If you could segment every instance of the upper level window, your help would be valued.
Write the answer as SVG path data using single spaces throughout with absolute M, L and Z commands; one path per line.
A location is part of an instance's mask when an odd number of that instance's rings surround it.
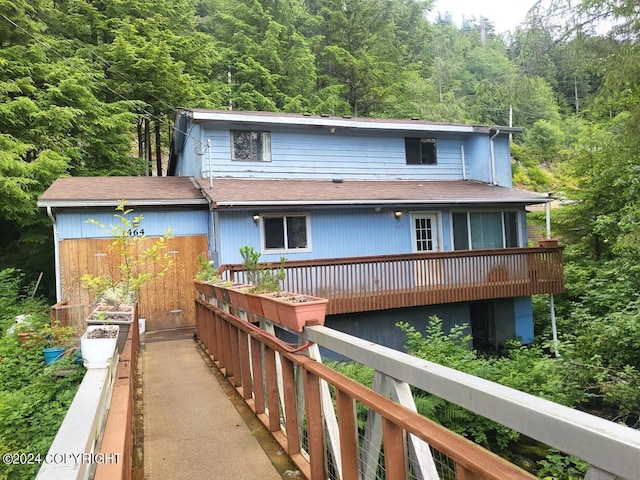
M 488 212 L 457 212 L 452 214 L 454 250 L 507 248 L 519 246 L 518 231 L 518 217 L 517 212 L 513 211 L 500 212 L 495 210 Z
M 271 162 L 270 132 L 246 131 L 231 131 L 231 160 L 238 161 Z
M 309 237 L 309 214 L 289 214 L 287 215 L 267 215 L 262 217 L 263 235 L 263 247 L 264 251 L 274 251 L 307 250 L 310 248 Z
M 411 165 L 421 165 L 419 164 L 433 165 L 437 164 L 436 138 L 405 138 L 405 142 L 406 164 Z

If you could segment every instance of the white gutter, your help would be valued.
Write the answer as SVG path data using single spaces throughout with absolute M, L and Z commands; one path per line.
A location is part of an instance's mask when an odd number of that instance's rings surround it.
M 452 132 L 471 133 L 484 130 L 486 132 L 489 127 L 468 125 L 433 124 L 419 123 L 421 121 L 409 122 L 362 121 L 358 120 L 312 116 L 271 116 L 251 114 L 243 114 L 228 112 L 214 112 L 190 111 L 193 120 L 252 123 L 257 123 L 292 126 L 315 126 L 328 127 L 385 130 L 391 130 L 441 132 Z
M 122 199 L 118 200 L 72 200 L 74 201 L 64 200 L 38 201 L 37 206 L 50 208 L 91 207 L 116 207 L 122 204 Z M 143 206 L 176 206 L 205 205 L 208 203 L 205 199 L 189 199 L 167 200 L 142 200 L 128 199 L 127 205 L 136 207 Z
M 388 200 L 345 200 L 323 201 L 310 201 L 306 200 L 294 201 L 243 201 L 215 202 L 214 208 L 225 207 L 262 207 L 264 208 L 282 206 L 338 206 L 343 205 L 347 206 L 352 205 L 416 205 L 427 204 L 436 205 L 469 204 L 504 203 L 511 203 L 527 205 L 539 204 L 545 201 L 544 199 L 514 199 L 487 198 L 483 199 L 456 200 L 448 199 L 426 200 L 408 200 L 404 199 Z
M 55 272 L 56 294 L 56 301 L 57 303 L 62 301 L 61 283 L 60 260 L 60 253 L 56 220 L 53 214 L 51 207 L 47 206 L 47 214 L 52 221 L 53 229 L 54 253 L 54 268 Z
M 496 133 L 491 137 L 490 138 L 490 147 L 491 169 L 491 183 L 495 185 L 497 185 L 496 180 L 496 174 L 495 169 L 496 171 L 495 162 L 495 157 L 494 140 L 500 133 L 500 129 L 496 129 Z

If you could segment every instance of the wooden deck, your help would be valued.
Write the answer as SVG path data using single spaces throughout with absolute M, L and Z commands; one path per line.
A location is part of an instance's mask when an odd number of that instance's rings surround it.
M 514 248 L 511 249 L 463 251 L 366 257 L 357 257 L 286 262 L 287 276 L 282 287 L 286 290 L 329 298 L 328 314 L 350 313 L 425 305 L 429 305 L 564 292 L 562 248 Z M 225 278 L 244 283 L 246 279 L 242 265 L 222 265 L 221 270 Z

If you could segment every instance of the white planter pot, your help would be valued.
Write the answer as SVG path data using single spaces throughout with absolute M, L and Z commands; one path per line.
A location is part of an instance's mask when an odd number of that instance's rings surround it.
M 84 366 L 88 369 L 99 368 L 105 368 L 109 366 L 113 357 L 116 348 L 119 326 L 117 325 L 95 325 L 89 326 L 81 338 L 81 349 Z M 94 330 L 106 328 L 115 332 L 114 338 L 88 338 L 88 334 Z

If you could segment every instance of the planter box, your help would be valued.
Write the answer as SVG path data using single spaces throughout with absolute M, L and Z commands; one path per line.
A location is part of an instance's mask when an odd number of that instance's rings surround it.
M 291 295 L 285 292 L 277 292 L 275 293 L 270 293 L 260 294 L 259 296 L 261 300 L 261 307 L 263 311 L 263 317 L 275 323 L 279 323 L 279 314 L 275 297 L 289 295 Z
M 84 366 L 88 369 L 99 368 L 105 368 L 109 366 L 113 358 L 117 343 L 120 325 L 90 325 L 81 337 L 81 349 Z M 90 334 L 95 331 L 102 329 L 107 329 L 115 333 L 113 338 L 89 338 Z
M 254 314 L 259 316 L 263 316 L 263 310 L 261 296 L 258 294 L 247 292 L 246 294 L 248 301 L 248 307 L 250 312 Z
M 236 307 L 246 312 L 250 311 L 249 310 L 249 303 L 246 291 L 247 290 L 252 288 L 251 285 L 235 285 L 228 288 L 228 292 L 230 303 Z
M 540 247 L 545 248 L 557 248 L 558 246 L 558 240 L 556 239 L 544 239 L 539 241 L 539 243 Z
M 324 298 L 296 294 L 289 292 L 280 292 L 273 294 L 266 294 L 262 296 L 263 302 L 264 317 L 296 331 L 301 332 L 305 326 L 320 325 L 324 324 L 328 299 Z M 270 315 L 272 311 L 272 306 L 275 306 L 276 314 L 277 319 Z
M 216 298 L 215 290 L 213 285 L 205 282 L 198 281 L 194 281 L 194 285 L 197 291 L 207 297 Z
M 86 324 L 90 326 L 111 325 L 117 325 L 120 327 L 118 335 L 117 344 L 118 352 L 122 353 L 132 322 L 133 323 L 135 311 L 136 310 L 135 305 L 127 306 L 127 310 L 109 310 L 107 306 L 102 305 L 97 307 L 85 321 Z
M 215 295 L 218 301 L 223 302 L 228 304 L 231 303 L 230 300 L 229 292 L 228 287 L 226 287 L 219 285 L 214 285 Z

